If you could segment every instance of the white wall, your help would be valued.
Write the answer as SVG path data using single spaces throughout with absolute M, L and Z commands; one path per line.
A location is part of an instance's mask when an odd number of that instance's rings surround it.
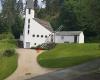
M 84 35 L 82 31 L 79 36 L 79 43 L 84 43 Z
M 36 46 L 40 44 L 45 43 L 46 39 L 48 42 L 50 40 L 47 40 L 49 38 L 45 38 L 45 34 L 46 35 L 48 36 L 52 33 L 38 23 L 34 20 L 33 19 L 31 24 L 32 26 L 30 28 L 30 37 L 31 47 L 34 46 Z M 40 36 L 40 37 L 36 37 L 38 36 L 34 37 L 32 36 L 33 34 L 38 35 Z M 42 37 L 41 39 L 41 35 L 43 35 L 43 39 Z M 35 42 L 37 45 L 34 45 Z
M 55 43 L 62 43 L 66 42 L 73 43 L 74 41 L 74 36 L 64 36 L 64 39 L 61 38 L 61 36 L 55 36 Z

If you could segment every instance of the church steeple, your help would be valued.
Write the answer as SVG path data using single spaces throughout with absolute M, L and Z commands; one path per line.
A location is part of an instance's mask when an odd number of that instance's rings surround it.
M 26 0 L 26 16 L 30 18 L 34 18 L 35 11 L 34 10 L 34 0 Z
M 34 0 L 27 0 L 26 3 L 26 8 L 29 9 L 34 9 Z

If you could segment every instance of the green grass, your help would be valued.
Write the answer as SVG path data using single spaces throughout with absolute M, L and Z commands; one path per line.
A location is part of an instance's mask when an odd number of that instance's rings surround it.
M 45 52 L 39 55 L 38 57 L 38 61 L 41 66 L 51 68 L 64 68 L 76 65 L 81 64 L 85 62 L 99 58 L 100 58 L 100 48 L 97 46 L 100 44 L 94 44 L 96 43 L 92 44 L 92 43 L 90 44 L 59 44 L 56 46 L 57 47 L 53 49 Z
M 0 80 L 3 80 L 14 72 L 17 66 L 17 55 L 14 55 L 10 57 L 2 57 L 0 60 Z
M 7 49 L 14 49 L 16 47 L 14 43 L 12 42 L 14 41 L 4 40 L 0 40 L 0 80 L 4 80 L 6 78 L 14 72 L 17 66 L 17 54 L 12 55 L 14 56 L 7 57 L 2 55 L 3 54 L 1 53 Z

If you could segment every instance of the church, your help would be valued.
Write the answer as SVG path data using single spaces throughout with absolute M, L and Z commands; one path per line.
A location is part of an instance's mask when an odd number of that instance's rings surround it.
M 26 4 L 25 17 L 25 21 L 24 26 L 23 35 L 20 36 L 20 40 L 23 41 L 23 46 L 24 48 L 28 48 L 35 47 L 44 43 L 53 43 L 51 42 L 58 43 L 84 43 L 84 36 L 83 31 L 54 31 L 52 27 L 49 22 L 39 19 L 34 17 L 35 13 L 34 8 L 34 0 L 27 0 Z

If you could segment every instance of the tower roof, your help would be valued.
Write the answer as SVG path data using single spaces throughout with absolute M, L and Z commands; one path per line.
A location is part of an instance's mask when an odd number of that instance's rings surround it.
M 26 4 L 26 8 L 29 9 L 34 9 L 34 0 L 27 0 Z

